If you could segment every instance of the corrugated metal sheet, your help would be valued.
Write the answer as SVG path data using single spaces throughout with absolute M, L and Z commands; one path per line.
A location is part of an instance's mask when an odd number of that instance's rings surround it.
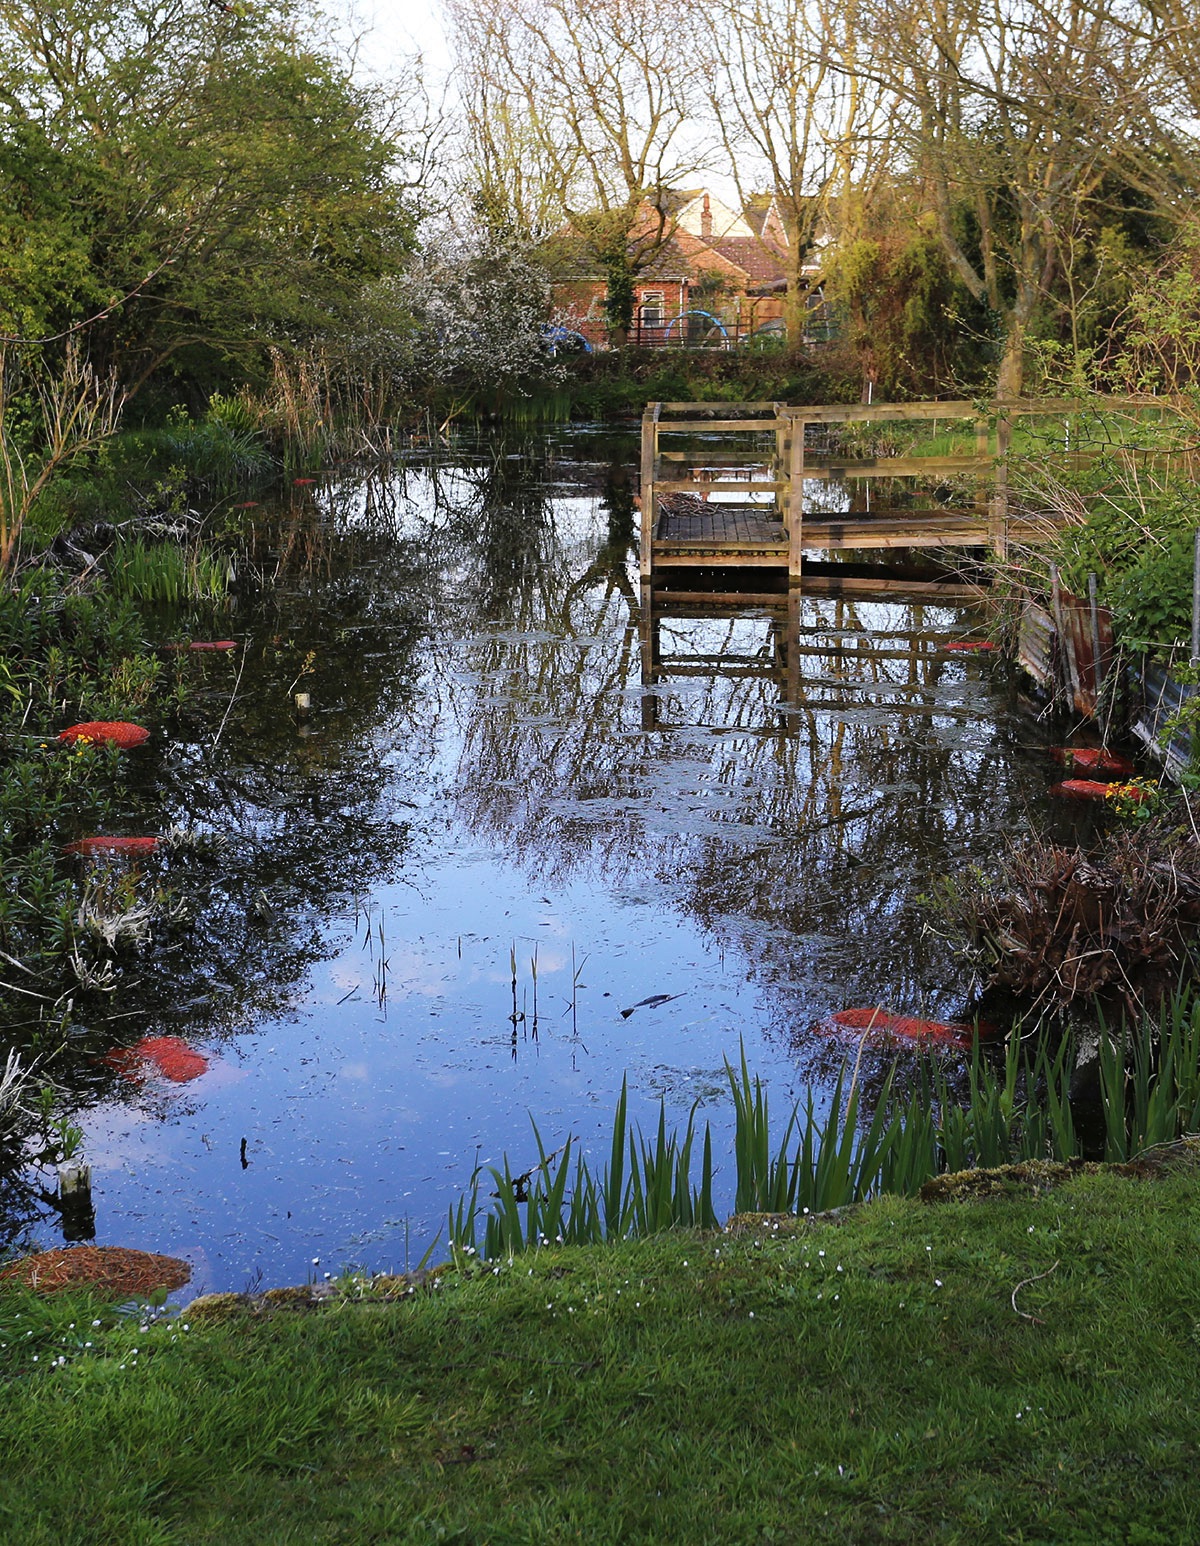
M 1064 590 L 1060 592 L 1063 635 L 1062 642 L 1067 679 L 1075 709 L 1090 716 L 1095 714 L 1103 681 L 1112 663 L 1113 653 L 1112 615 L 1106 608 L 1096 607 L 1094 619 L 1091 603 Z
M 1031 598 L 1023 605 L 1018 632 L 1018 660 L 1034 680 L 1053 693 L 1063 683 L 1076 710 L 1094 716 L 1103 682 L 1113 660 L 1112 616 L 1106 608 L 1097 606 L 1094 616 L 1090 601 L 1061 590 L 1058 601 L 1059 629 L 1049 608 Z
M 1055 629 L 1050 612 L 1036 602 L 1027 601 L 1022 610 L 1018 630 L 1018 663 L 1039 686 L 1052 690 L 1055 684 Z
M 1140 668 L 1131 672 L 1136 705 L 1132 725 L 1133 732 L 1140 740 L 1164 759 L 1166 771 L 1176 778 L 1189 766 L 1192 754 L 1191 735 L 1177 729 L 1165 746 L 1161 738 L 1166 724 L 1188 699 L 1200 694 L 1200 684 L 1181 684 L 1171 676 L 1168 668 L 1160 663 L 1144 661 Z

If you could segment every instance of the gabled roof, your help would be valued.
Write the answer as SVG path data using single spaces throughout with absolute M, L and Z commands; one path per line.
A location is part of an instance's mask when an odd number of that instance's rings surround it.
M 772 248 L 755 239 L 731 238 L 713 243 L 713 250 L 729 262 L 734 264 L 746 274 L 749 282 L 757 284 L 774 282 L 786 278 L 786 270 L 781 255 Z

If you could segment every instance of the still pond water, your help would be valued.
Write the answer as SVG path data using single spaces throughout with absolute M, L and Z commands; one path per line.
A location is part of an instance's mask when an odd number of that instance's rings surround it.
M 184 826 L 214 839 L 165 863 L 194 917 L 164 929 L 124 988 L 81 1028 L 76 1114 L 93 1171 L 97 1240 L 185 1256 L 194 1266 L 192 1292 L 302 1281 L 345 1266 L 395 1270 L 421 1257 L 477 1163 L 534 1160 L 533 1114 L 549 1150 L 571 1133 L 602 1155 L 623 1075 L 635 1119 L 683 1121 L 697 1100 L 723 1156 L 731 1123 L 723 1066 L 742 1046 L 779 1108 L 812 1087 L 821 1110 L 846 1047 L 815 1027 L 833 1010 L 866 1003 L 947 1019 L 969 1007 L 965 971 L 921 900 L 941 878 L 984 865 L 1025 822 L 1062 823 L 1048 803 L 1050 733 L 995 659 L 943 648 L 985 626 L 978 610 L 889 599 L 804 598 L 797 620 L 801 684 L 789 706 L 779 614 L 666 617 L 655 680 L 643 682 L 631 490 L 633 439 L 566 431 L 540 440 L 417 453 L 393 474 L 323 478 L 264 521 L 257 561 L 274 586 L 250 587 L 217 627 L 246 641 L 243 655 L 190 657 L 191 698 L 137 765 L 129 831 Z M 199 1079 L 132 1081 L 96 1054 L 148 1035 L 182 1037 L 210 1060 Z M 49 1217 L 35 1237 L 56 1243 Z

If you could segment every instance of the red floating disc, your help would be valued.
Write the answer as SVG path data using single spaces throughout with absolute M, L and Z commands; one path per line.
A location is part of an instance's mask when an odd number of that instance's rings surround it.
M 78 840 L 65 846 L 64 852 L 87 856 L 109 853 L 131 855 L 153 854 L 160 840 L 155 836 L 130 837 L 112 836 L 93 836 Z
M 202 1075 L 209 1066 L 208 1058 L 196 1051 L 180 1038 L 172 1036 L 146 1037 L 132 1046 L 115 1050 L 104 1056 L 103 1061 L 136 1083 L 140 1083 L 145 1076 L 147 1063 L 170 1081 L 180 1083 L 189 1081 Z
M 150 730 L 129 722 L 85 722 L 69 727 L 61 732 L 58 737 L 61 742 L 72 743 L 83 741 L 94 743 L 111 743 L 122 749 L 130 749 L 141 745 L 149 739 Z
M 1053 785 L 1048 792 L 1053 796 L 1077 800 L 1105 800 L 1111 785 L 1105 782 L 1083 779 L 1069 779 Z
M 313 478 L 300 477 L 292 479 L 295 486 L 308 486 L 313 484 L 317 481 Z
M 893 1014 L 876 1006 L 839 1010 L 828 1018 L 834 1027 L 870 1032 L 882 1040 L 897 1039 L 918 1043 L 935 1043 L 960 1047 L 971 1047 L 976 1033 L 972 1025 L 959 1022 L 940 1022 Z M 978 1030 L 981 1038 L 991 1034 L 994 1028 L 981 1022 Z
M 1088 747 L 1051 747 L 1051 755 L 1058 762 L 1068 768 L 1081 770 L 1091 774 L 1111 776 L 1114 780 L 1132 778 L 1136 772 L 1133 763 L 1128 759 L 1104 748 Z
M 995 650 L 995 644 L 989 641 L 955 640 L 946 644 L 945 649 L 949 652 L 991 652 Z

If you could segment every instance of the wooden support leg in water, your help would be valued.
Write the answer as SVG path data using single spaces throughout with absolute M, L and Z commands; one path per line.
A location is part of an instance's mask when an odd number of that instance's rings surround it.
M 788 567 L 789 587 L 799 586 L 802 576 L 805 438 L 805 420 L 792 415 L 788 500 Z
M 641 704 L 642 727 L 645 732 L 659 729 L 659 701 L 657 693 L 651 690 L 656 686 L 661 655 L 660 624 L 654 615 L 652 586 L 643 582 L 640 593 L 641 601 L 639 623 L 639 637 L 642 693 Z
M 789 587 L 787 607 L 786 656 L 787 665 L 786 678 L 786 703 L 785 718 L 788 725 L 794 728 L 798 723 L 797 712 L 799 708 L 801 691 L 800 621 L 801 615 L 802 593 L 798 585 Z

